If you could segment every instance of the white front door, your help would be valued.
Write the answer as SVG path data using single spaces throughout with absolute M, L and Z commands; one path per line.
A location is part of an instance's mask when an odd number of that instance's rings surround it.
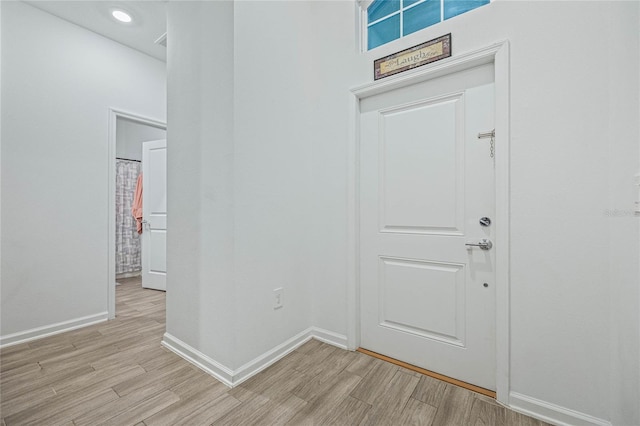
M 492 69 L 482 69 L 459 76 L 449 76 L 361 100 L 360 134 L 360 275 L 361 347 L 488 389 L 495 390 L 495 250 L 466 245 L 495 237 L 494 225 L 481 226 L 481 218 L 493 219 L 495 215 L 494 165 L 489 139 L 478 139 L 478 133 L 491 131 L 494 127 L 494 90 Z
M 143 142 L 143 158 L 142 162 L 143 182 L 143 223 L 142 246 L 142 287 L 147 288 L 166 291 L 166 225 L 167 221 L 166 204 L 167 193 L 166 180 L 166 140 Z

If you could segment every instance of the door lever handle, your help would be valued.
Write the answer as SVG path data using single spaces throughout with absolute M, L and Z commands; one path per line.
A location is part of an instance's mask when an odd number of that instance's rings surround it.
M 493 246 L 492 242 L 488 239 L 482 239 L 477 243 L 471 243 L 467 242 L 465 245 L 467 246 L 467 250 L 473 247 L 478 247 L 483 250 L 490 250 Z

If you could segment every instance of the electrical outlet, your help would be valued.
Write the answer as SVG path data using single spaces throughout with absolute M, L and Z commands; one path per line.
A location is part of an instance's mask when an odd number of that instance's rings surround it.
M 279 309 L 283 307 L 283 288 L 281 287 L 282 288 L 277 288 L 273 290 L 274 298 L 274 304 L 273 309 Z

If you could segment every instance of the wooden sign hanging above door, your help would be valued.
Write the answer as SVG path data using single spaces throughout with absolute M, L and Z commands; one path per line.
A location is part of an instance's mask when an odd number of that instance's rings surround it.
M 451 56 L 451 33 L 440 37 L 376 60 L 374 62 L 374 80 L 376 80 L 409 70 Z

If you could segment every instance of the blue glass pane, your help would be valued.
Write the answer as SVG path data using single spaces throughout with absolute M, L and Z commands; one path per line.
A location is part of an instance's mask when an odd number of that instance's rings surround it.
M 368 49 L 372 49 L 383 44 L 387 43 L 400 37 L 400 15 L 398 14 L 369 27 L 368 30 Z
M 400 9 L 400 0 L 375 0 L 369 7 L 367 10 L 368 18 L 368 23 L 373 22 L 390 14 Z
M 403 0 L 403 8 L 405 8 L 420 1 L 421 0 Z
M 444 19 L 448 19 L 476 8 L 484 5 L 489 4 L 490 0 L 444 0 Z
M 406 35 L 427 27 L 436 23 L 440 22 L 441 15 L 440 6 L 440 0 L 428 0 L 423 3 L 419 4 L 404 12 L 403 35 Z

